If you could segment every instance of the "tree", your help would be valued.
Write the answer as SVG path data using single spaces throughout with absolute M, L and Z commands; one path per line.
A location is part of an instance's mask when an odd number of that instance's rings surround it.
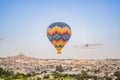
M 4 79 L 6 80 L 13 80 L 13 77 L 11 76 L 9 76 Z
M 31 77 L 31 73 L 27 73 L 26 75 L 27 77 Z
M 26 80 L 27 76 L 23 73 L 18 73 L 12 77 L 14 78 L 12 79 L 22 79 Z
M 116 71 L 114 74 L 114 76 L 118 77 L 117 78 L 116 80 L 120 80 L 120 71 Z
M 46 75 L 42 78 L 45 79 L 49 79 L 49 75 Z
M 37 80 L 41 80 L 41 78 L 39 77 L 37 77 Z
M 4 70 L 2 70 L 4 69 L 0 67 L 0 77 L 2 75 Z
M 112 80 L 112 78 L 110 77 L 106 77 L 105 80 Z
M 62 77 L 62 75 L 60 73 L 56 72 L 54 72 L 53 75 L 55 79 L 60 78 L 58 77 Z
M 34 71 L 30 74 L 32 74 L 32 76 L 36 76 L 36 73 Z
M 3 74 L 2 73 L 1 78 L 5 78 L 7 77 Z
M 56 67 L 56 71 L 63 72 L 64 71 L 61 65 L 57 66 Z

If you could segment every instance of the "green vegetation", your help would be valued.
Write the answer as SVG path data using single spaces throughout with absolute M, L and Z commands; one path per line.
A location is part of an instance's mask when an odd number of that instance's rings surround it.
M 105 80 L 112 80 L 112 78 L 108 77 L 106 77 Z
M 63 80 L 84 80 L 90 78 L 96 80 L 98 79 L 96 78 L 98 77 L 89 75 L 84 71 L 82 71 L 81 74 L 61 74 L 57 72 L 56 72 L 52 74 L 55 80 L 60 80 L 58 79 Z
M 77 74 L 65 74 L 60 72 L 63 72 L 63 69 L 61 65 L 58 66 L 56 66 L 56 71 L 54 73 L 50 74 L 45 74 L 45 75 L 41 77 L 37 77 L 35 72 L 27 73 L 26 74 L 22 73 L 16 73 L 16 75 L 13 71 L 9 71 L 5 69 L 1 68 L 0 69 L 0 79 L 9 80 L 17 80 L 15 79 L 24 80 L 86 80 L 90 79 L 97 80 L 112 80 L 112 77 L 108 76 L 108 74 L 110 73 L 106 72 L 104 77 L 100 78 L 94 75 L 90 75 L 86 72 L 88 71 L 81 71 L 81 73 Z M 116 71 L 113 76 L 114 76 L 118 77 L 114 80 L 120 80 L 120 71 Z
M 45 79 L 49 79 L 49 75 L 46 75 L 42 78 Z
M 116 71 L 114 74 L 114 76 L 118 77 L 117 78 L 116 80 L 120 80 L 120 71 Z
M 16 73 L 16 75 L 13 71 L 9 71 L 0 67 L 0 78 L 4 79 L 5 80 L 9 80 L 18 79 L 22 79 L 27 80 L 27 78 L 31 77 L 36 76 L 35 72 L 25 74 L 23 73 Z
M 37 80 L 43 80 L 39 77 L 37 77 Z

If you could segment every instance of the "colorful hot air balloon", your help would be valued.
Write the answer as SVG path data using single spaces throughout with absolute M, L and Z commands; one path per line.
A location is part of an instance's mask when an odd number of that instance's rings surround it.
M 60 22 L 54 22 L 56 23 L 52 23 L 51 26 L 50 24 L 47 30 L 47 36 L 50 41 L 54 46 L 58 52 L 58 54 L 60 54 L 62 49 L 66 43 L 67 43 L 71 36 L 71 29 L 66 23 Z

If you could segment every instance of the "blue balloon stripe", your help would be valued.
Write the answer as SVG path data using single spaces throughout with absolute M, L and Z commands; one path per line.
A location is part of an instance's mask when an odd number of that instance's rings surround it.
M 70 29 L 72 28 L 68 27 L 70 26 L 65 23 L 61 22 L 57 22 L 52 24 L 48 27 L 51 28 L 53 28 L 55 26 L 60 26 L 58 27 L 64 28 L 66 26 Z

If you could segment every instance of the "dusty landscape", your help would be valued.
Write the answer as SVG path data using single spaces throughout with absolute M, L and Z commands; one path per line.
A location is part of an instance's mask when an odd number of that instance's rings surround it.
M 78 74 L 82 72 L 82 71 L 86 71 L 88 75 L 94 75 L 98 77 L 103 77 L 107 74 L 109 76 L 115 77 L 113 76 L 112 76 L 116 71 L 120 71 L 120 59 L 87 59 L 83 60 L 79 59 L 41 59 L 32 57 L 28 57 L 24 55 L 26 54 L 20 53 L 19 54 L 15 56 L 3 57 L 5 58 L 1 57 L 0 60 L 0 65 L 3 69 L 12 70 L 16 73 L 30 73 L 34 71 L 35 73 L 40 74 L 47 73 L 45 74 L 50 74 L 56 71 L 56 66 L 61 65 L 63 67 L 64 71 L 61 73 L 66 74 Z

